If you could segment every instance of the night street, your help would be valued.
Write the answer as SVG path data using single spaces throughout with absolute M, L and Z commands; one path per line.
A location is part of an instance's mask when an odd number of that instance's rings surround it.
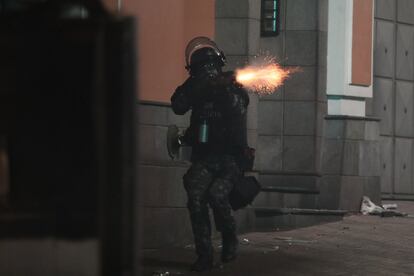
M 171 272 L 163 275 L 229 275 L 233 276 L 250 275 L 375 275 L 413 275 L 414 267 L 414 257 L 412 253 L 414 249 L 414 218 L 383 218 L 375 216 L 352 215 L 345 217 L 343 221 L 287 231 L 264 233 L 253 233 L 238 236 L 241 242 L 239 258 L 234 263 L 227 265 L 223 268 L 218 267 L 209 273 L 188 273 L 188 267 L 194 257 L 193 248 L 172 248 L 154 251 L 146 250 L 144 254 L 144 275 L 160 275 L 153 272 Z M 397 202 L 399 211 L 414 214 L 414 202 Z M 219 251 L 216 245 L 216 259 L 219 260 Z
M 303 275 L 385 276 L 414 275 L 414 0 L 51 0 L 0 0 L 0 276 L 270 276 Z

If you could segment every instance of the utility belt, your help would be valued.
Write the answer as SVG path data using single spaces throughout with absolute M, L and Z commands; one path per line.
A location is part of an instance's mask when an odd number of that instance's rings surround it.
M 252 171 L 255 157 L 255 149 L 245 145 L 229 144 L 232 142 L 225 136 L 226 134 L 224 130 L 220 133 L 219 129 L 213 129 L 217 133 L 212 134 L 211 127 L 207 120 L 202 120 L 198 126 L 197 133 L 197 140 L 193 147 L 201 149 L 198 151 L 203 151 L 207 153 L 216 153 L 229 154 L 235 156 L 237 162 L 239 166 L 242 171 Z M 220 137 L 221 134 L 224 137 Z

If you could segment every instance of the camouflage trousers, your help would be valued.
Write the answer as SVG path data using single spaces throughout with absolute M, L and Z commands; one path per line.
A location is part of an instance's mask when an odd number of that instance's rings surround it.
M 232 212 L 228 197 L 233 187 L 233 184 L 241 174 L 240 169 L 232 156 L 226 155 L 222 156 L 210 156 L 198 161 L 194 162 L 183 178 L 188 198 L 188 206 L 197 254 L 202 255 L 210 254 L 212 252 L 211 237 L 211 226 L 208 205 L 210 206 L 213 212 L 216 229 L 223 234 L 233 234 L 236 230 L 236 224 Z

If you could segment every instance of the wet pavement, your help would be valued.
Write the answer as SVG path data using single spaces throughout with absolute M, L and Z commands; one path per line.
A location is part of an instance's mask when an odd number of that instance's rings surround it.
M 238 260 L 224 266 L 217 263 L 215 268 L 210 272 L 196 273 L 187 271 L 195 257 L 193 245 L 180 248 L 168 248 L 160 250 L 144 250 L 144 275 L 174 276 L 179 275 L 226 275 L 230 276 L 291 275 L 397 275 L 414 275 L 414 217 L 388 217 L 353 215 L 345 217 L 342 221 L 286 231 L 278 231 L 263 233 L 251 233 L 238 236 L 241 242 Z M 386 201 L 382 203 L 397 203 L 399 211 L 414 215 L 414 202 L 404 201 Z M 218 262 L 220 254 L 220 242 L 215 240 L 215 257 Z

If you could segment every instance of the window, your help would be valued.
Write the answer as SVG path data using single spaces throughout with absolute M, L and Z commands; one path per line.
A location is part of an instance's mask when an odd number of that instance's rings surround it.
M 280 0 L 262 0 L 261 3 L 261 35 L 264 36 L 276 36 L 279 34 L 280 16 Z

